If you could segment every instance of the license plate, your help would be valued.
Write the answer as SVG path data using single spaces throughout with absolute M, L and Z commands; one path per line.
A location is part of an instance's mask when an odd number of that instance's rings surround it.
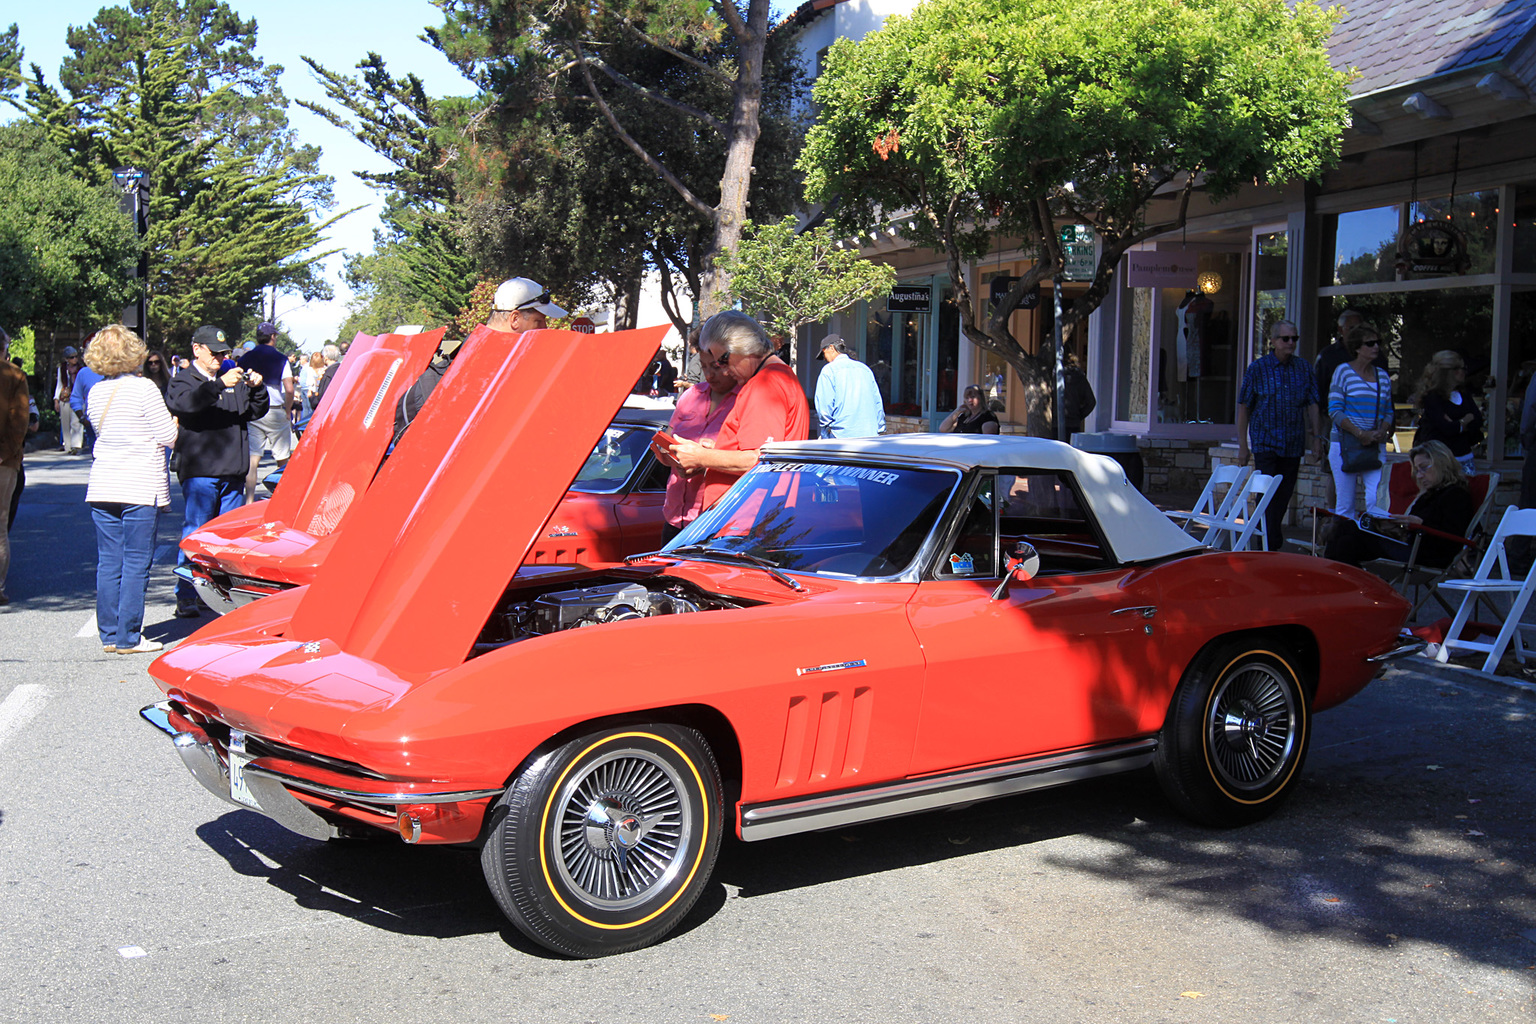
M 254 758 L 247 754 L 245 747 L 246 736 L 243 732 L 232 729 L 228 746 L 228 761 L 231 798 L 237 802 L 257 810 L 262 809 L 247 785 L 244 769 Z

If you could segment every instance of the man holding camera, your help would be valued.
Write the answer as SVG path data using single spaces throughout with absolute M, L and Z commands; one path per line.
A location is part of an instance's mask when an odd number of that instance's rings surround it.
M 260 419 L 269 412 L 269 394 L 260 373 L 234 366 L 224 371 L 223 358 L 232 350 L 222 329 L 207 324 L 195 331 L 192 340 L 193 363 L 173 376 L 166 389 L 166 405 L 178 422 L 178 475 L 184 495 L 183 538 L 214 518 L 242 505 L 249 462 L 247 424 Z M 178 579 L 176 617 L 198 617 L 202 610 L 192 584 Z M 177 564 L 185 563 L 185 553 L 180 553 Z

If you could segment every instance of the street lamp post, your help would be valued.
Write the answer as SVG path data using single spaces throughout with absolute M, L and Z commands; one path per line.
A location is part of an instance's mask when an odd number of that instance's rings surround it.
M 134 167 L 120 167 L 113 170 L 114 182 L 120 193 L 120 209 L 132 217 L 136 233 L 142 242 L 147 232 L 148 205 L 150 181 L 148 173 Z M 139 280 L 141 287 L 134 301 L 123 309 L 123 323 L 147 342 L 147 253 L 141 250 L 132 275 Z

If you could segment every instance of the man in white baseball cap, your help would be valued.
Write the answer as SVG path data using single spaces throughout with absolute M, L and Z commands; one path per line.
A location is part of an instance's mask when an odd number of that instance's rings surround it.
M 494 293 L 491 312 L 485 326 L 498 332 L 515 333 L 547 329 L 547 317 L 565 317 L 568 312 L 551 302 L 549 293 L 538 283 L 530 279 L 518 277 L 503 282 Z M 457 339 L 444 339 L 428 366 L 397 402 L 394 439 L 398 442 L 445 374 L 459 351 L 462 341 Z
M 519 277 L 502 282 L 494 294 L 491 313 L 486 325 L 494 330 L 512 333 L 545 329 L 549 317 L 566 317 L 567 311 L 552 303 L 549 293 L 538 283 L 530 279 Z

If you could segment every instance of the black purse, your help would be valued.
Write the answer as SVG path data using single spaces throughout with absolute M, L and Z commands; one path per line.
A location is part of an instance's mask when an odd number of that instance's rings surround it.
M 1352 434 L 1340 428 L 1340 441 L 1341 469 L 1344 473 L 1356 474 L 1378 469 L 1382 466 L 1380 443 L 1367 444 L 1359 440 Z M 1380 375 L 1378 370 L 1376 381 L 1377 387 L 1375 411 L 1380 409 L 1381 386 Z M 1373 420 L 1373 431 L 1379 421 L 1379 417 Z

